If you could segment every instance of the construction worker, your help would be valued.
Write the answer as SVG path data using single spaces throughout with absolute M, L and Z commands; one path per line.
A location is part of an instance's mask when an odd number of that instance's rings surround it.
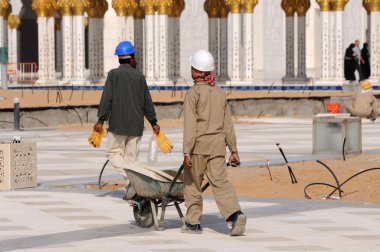
M 215 75 L 210 72 L 214 69 L 214 60 L 212 55 L 206 50 L 199 50 L 191 57 L 191 69 L 194 86 L 187 92 L 184 103 L 184 133 L 183 146 L 184 158 L 183 162 L 184 168 L 184 197 L 187 209 L 185 224 L 182 228 L 180 232 L 189 233 L 202 233 L 202 229 L 200 225 L 203 203 L 201 188 L 202 182 L 205 176 L 210 183 L 218 208 L 224 219 L 228 222 L 232 222 L 231 236 L 241 235 L 245 232 L 246 217 L 242 212 L 233 185 L 229 182 L 227 174 L 225 158 L 226 154 L 226 144 L 231 152 L 229 163 L 239 165 L 240 161 L 237 149 L 236 138 L 228 104 L 223 90 L 215 84 Z
M 370 82 L 368 81 L 363 81 L 361 84 L 361 91 L 355 94 L 353 98 L 352 105 L 347 105 L 346 108 L 349 113 L 353 116 L 368 118 L 369 119 L 373 122 L 375 121 L 377 117 L 379 117 L 380 113 L 377 99 L 376 99 L 372 93 L 372 86 Z
M 160 128 L 157 122 L 155 110 L 146 82 L 145 77 L 136 69 L 135 50 L 132 44 L 128 41 L 122 41 L 116 48 L 115 53 L 118 57 L 120 65 L 119 67 L 110 71 L 107 78 L 102 95 L 98 111 L 98 121 L 94 126 L 94 131 L 101 132 L 103 128 L 103 123 L 108 120 L 109 121 L 108 136 L 108 145 L 106 151 L 106 155 L 111 164 L 118 170 L 120 174 L 127 178 L 123 169 L 125 162 L 130 159 L 136 160 L 139 150 L 140 141 L 143 133 L 144 123 L 144 115 L 150 123 L 155 134 L 159 134 Z

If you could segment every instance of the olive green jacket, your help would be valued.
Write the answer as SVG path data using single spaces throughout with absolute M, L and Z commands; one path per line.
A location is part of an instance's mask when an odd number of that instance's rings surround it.
M 144 115 L 152 125 L 157 122 L 155 110 L 146 82 L 145 77 L 137 70 L 133 68 L 128 64 L 121 64 L 118 68 L 113 69 L 109 72 L 103 92 L 98 110 L 99 121 L 102 122 L 109 119 L 109 131 L 117 135 L 138 136 L 142 136 L 144 125 Z
M 230 151 L 237 151 L 236 137 L 229 107 L 223 90 L 218 86 L 211 87 L 205 82 L 195 84 L 187 93 L 184 102 L 184 129 L 183 152 L 187 154 L 216 155 L 226 155 L 226 144 Z

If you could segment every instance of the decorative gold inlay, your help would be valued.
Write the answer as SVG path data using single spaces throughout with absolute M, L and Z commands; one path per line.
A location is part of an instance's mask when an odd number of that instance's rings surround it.
M 140 0 L 140 6 L 144 9 L 145 15 L 154 15 L 155 11 L 155 7 L 154 0 Z
M 73 11 L 72 8 L 72 2 L 76 0 L 57 0 L 57 9 L 58 9 L 61 16 L 72 16 Z
M 296 9 L 296 0 L 282 0 L 281 5 L 281 6 L 285 13 L 287 17 L 289 17 L 294 16 Z
M 108 9 L 108 4 L 106 0 L 91 0 L 89 8 L 85 11 L 87 12 L 89 18 L 104 18 L 104 16 L 106 12 Z
M 348 2 L 350 0 L 331 0 L 331 10 L 334 11 L 344 11 L 345 6 Z
M 36 13 L 38 17 L 52 17 L 55 15 L 56 9 L 56 4 L 55 0 L 33 0 L 32 4 L 32 8 Z
M 182 13 L 185 8 L 185 1 L 183 0 L 175 0 L 174 9 L 174 17 L 180 17 Z
M 310 5 L 310 0 L 296 0 L 296 11 L 298 16 L 306 16 L 306 14 L 308 10 L 309 9 L 311 4 Z
M 112 0 L 112 8 L 114 8 L 117 15 L 118 16 L 133 16 L 135 11 L 138 7 L 138 5 L 137 0 Z
M 258 0 L 242 0 L 241 2 L 242 8 L 244 13 L 253 13 L 255 7 L 258 3 Z
M 8 18 L 8 27 L 11 29 L 18 29 L 20 27 L 21 23 L 20 17 L 16 15 L 10 15 Z
M 232 14 L 233 13 L 240 13 L 241 7 L 241 0 L 224 0 L 226 5 L 230 7 L 229 8 Z
M 76 16 L 83 16 L 85 11 L 90 7 L 90 3 L 89 0 L 73 0 L 72 8 L 73 10 L 73 15 Z
M 5 20 L 5 17 L 9 16 L 9 10 L 11 7 L 11 5 L 8 0 L 0 0 L 0 16 L 4 18 Z
M 365 9 L 366 9 L 368 14 L 370 14 L 370 12 L 379 12 L 380 10 L 380 0 L 363 0 L 363 5 Z
M 206 0 L 204 4 L 204 9 L 206 13 L 207 13 L 209 18 L 219 18 L 220 14 L 220 1 L 218 0 Z
M 157 10 L 158 14 L 163 15 L 168 15 L 169 13 L 170 8 L 174 5 L 174 1 L 172 0 L 154 0 L 154 5 Z
M 320 11 L 329 11 L 331 10 L 331 6 L 330 4 L 331 0 L 316 0 L 318 5 L 320 6 Z

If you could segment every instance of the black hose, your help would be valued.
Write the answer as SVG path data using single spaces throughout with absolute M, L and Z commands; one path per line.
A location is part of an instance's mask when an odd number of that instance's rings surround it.
M 341 193 L 343 193 L 342 189 L 341 189 L 343 185 L 344 185 L 351 180 L 356 177 L 364 173 L 375 170 L 380 170 L 380 168 L 372 168 L 366 169 L 357 173 L 356 173 L 347 179 L 342 183 L 340 184 L 335 174 L 327 165 L 322 162 L 318 160 L 316 161 L 321 164 L 325 167 L 325 168 L 329 170 L 329 171 L 333 176 L 337 184 L 337 186 L 332 185 L 327 183 L 321 182 L 314 182 L 309 184 L 305 186 L 304 191 L 305 198 L 310 199 L 312 198 L 307 194 L 307 189 L 312 186 L 318 185 L 322 185 L 334 188 L 334 190 L 329 194 L 328 194 L 326 198 L 331 198 L 332 195 L 337 191 L 339 191 L 339 199 L 343 199 L 341 198 L 343 197 Z
M 103 169 L 102 167 L 101 171 L 99 175 L 98 182 L 98 188 L 100 189 L 105 185 L 101 185 L 101 180 L 103 172 L 109 161 L 108 159 L 103 166 Z
M 345 161 L 346 160 L 345 153 L 345 148 L 346 140 L 347 140 L 345 136 L 343 143 L 342 150 L 343 161 L 344 160 Z
M 291 183 L 293 184 L 298 183 L 298 182 L 289 164 L 288 165 L 288 161 L 279 143 L 276 143 L 276 145 L 278 148 L 285 161 L 288 168 L 289 174 L 291 179 Z
M 326 165 L 326 164 L 319 160 L 316 161 L 316 162 L 324 166 L 331 174 L 334 178 L 337 185 L 338 186 L 334 188 L 337 188 L 339 191 L 339 197 L 342 198 L 342 190 L 339 188 L 341 187 L 339 182 L 335 174 L 331 169 L 331 168 Z M 333 194 L 329 195 L 330 196 Z

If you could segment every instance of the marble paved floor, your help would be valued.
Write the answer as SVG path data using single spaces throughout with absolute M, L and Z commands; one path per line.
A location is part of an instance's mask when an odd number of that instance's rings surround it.
M 127 251 L 297 251 L 380 251 L 380 204 L 351 204 L 335 202 L 284 200 L 270 200 L 250 198 L 241 198 L 242 209 L 248 217 L 247 231 L 245 236 L 232 238 L 228 236 L 229 228 L 222 219 L 212 198 L 206 198 L 202 223 L 204 230 L 202 235 L 180 234 L 180 222 L 175 209 L 169 208 L 166 222 L 167 230 L 160 232 L 150 228 L 140 228 L 135 225 L 131 207 L 121 199 L 123 191 L 106 192 L 95 190 L 91 191 L 79 186 L 61 187 L 68 184 L 78 185 L 91 182 L 95 183 L 104 161 L 104 143 L 100 149 L 93 149 L 89 147 L 86 140 L 89 132 L 66 132 L 49 129 L 16 132 L 10 131 L 0 131 L 0 141 L 10 141 L 14 135 L 21 135 L 24 141 L 36 141 L 38 150 L 38 173 L 39 187 L 21 190 L 0 192 L 0 251 Z M 274 143 L 280 142 L 290 161 L 320 158 L 311 154 L 311 120 L 269 119 L 260 119 L 251 124 L 237 124 L 236 129 L 243 165 L 264 164 L 266 160 L 276 163 L 284 162 Z M 182 160 L 181 152 L 182 129 L 169 129 L 164 130 L 175 145 L 174 152 L 168 156 L 160 155 L 157 165 L 161 167 L 177 168 Z M 363 123 L 363 151 L 379 153 L 378 141 L 380 132 L 379 124 L 372 124 Z M 146 160 L 150 132 L 146 132 L 142 140 L 140 161 Z M 110 167 L 106 167 L 104 179 L 117 178 L 120 176 Z

